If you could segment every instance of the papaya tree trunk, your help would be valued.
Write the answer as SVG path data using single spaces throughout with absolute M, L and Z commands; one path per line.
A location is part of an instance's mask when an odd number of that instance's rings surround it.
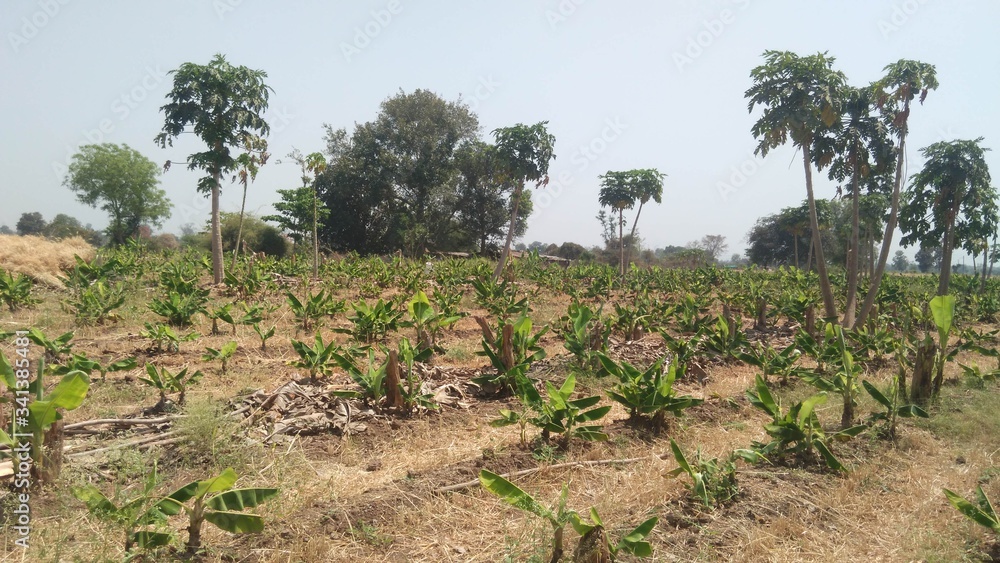
M 217 168 L 213 173 L 213 182 L 211 190 L 211 211 L 212 215 L 211 222 L 211 245 L 213 272 L 213 280 L 215 284 L 221 284 L 224 278 L 224 269 L 221 230 L 220 209 L 220 181 L 221 173 Z
M 855 320 L 854 327 L 861 326 L 866 320 L 872 309 L 882 279 L 884 275 L 895 230 L 897 226 L 900 203 L 900 193 L 903 180 L 903 166 L 905 155 L 906 138 L 908 133 L 908 125 L 907 120 L 909 115 L 910 101 L 906 99 L 902 115 L 904 116 L 899 136 L 900 141 L 898 150 L 894 182 L 889 215 L 886 224 L 877 264 L 871 277 L 868 291 L 861 309 Z
M 849 328 L 853 326 L 856 312 L 857 293 L 859 273 L 860 232 L 859 217 L 860 198 L 859 169 L 856 151 L 858 146 L 856 141 L 853 158 L 852 199 L 852 221 L 847 266 L 847 297 L 842 327 Z
M 505 244 L 493 276 L 493 281 L 498 281 L 505 267 L 510 251 L 510 249 L 513 239 L 520 199 L 523 189 L 523 183 L 519 182 L 514 192 L 513 197 L 511 217 Z
M 244 222 L 245 205 L 247 188 L 246 184 L 244 184 L 239 220 L 238 234 L 231 268 L 236 269 L 237 258 L 241 248 L 242 242 L 242 233 Z
M 623 226 L 623 209 L 619 208 L 619 231 L 620 253 L 620 274 L 623 278 L 625 275 L 625 253 L 624 249 Z
M 820 233 L 812 180 L 810 150 L 808 143 L 802 146 L 809 209 L 811 226 L 813 233 L 816 259 L 821 291 L 825 310 L 825 317 L 834 318 L 838 316 L 835 302 L 827 272 Z
M 937 295 L 947 295 L 949 290 L 952 265 L 952 260 L 955 232 L 955 222 L 961 199 L 956 195 L 955 202 L 947 215 L 947 223 L 942 254 L 941 273 Z

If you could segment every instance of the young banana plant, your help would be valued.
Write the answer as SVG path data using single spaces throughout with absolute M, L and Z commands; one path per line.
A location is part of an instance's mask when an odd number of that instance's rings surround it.
M 257 515 L 242 513 L 244 509 L 252 508 L 276 496 L 280 492 L 275 488 L 255 488 L 233 489 L 237 479 L 237 475 L 232 468 L 227 468 L 219 476 L 203 481 L 194 481 L 177 490 L 158 502 L 154 508 L 167 517 L 174 516 L 186 511 L 189 519 L 187 549 L 190 554 L 196 553 L 201 547 L 201 538 L 202 526 L 206 521 L 225 531 L 236 534 L 243 533 L 256 533 L 262 531 L 264 527 L 263 519 Z

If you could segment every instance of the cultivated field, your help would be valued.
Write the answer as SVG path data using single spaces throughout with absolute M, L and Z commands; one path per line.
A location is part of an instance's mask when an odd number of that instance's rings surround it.
M 890 277 L 883 282 L 878 314 L 864 330 L 839 332 L 821 321 L 817 279 L 802 271 L 634 270 L 622 281 L 608 266 L 584 264 L 563 268 L 530 256 L 514 262 L 499 284 L 491 282 L 492 264 L 479 260 L 409 260 L 347 257 L 326 262 L 315 281 L 305 260 L 242 260 L 227 270 L 227 286 L 211 288 L 207 259 L 192 253 L 157 254 L 129 248 L 76 263 L 59 286 L 37 281 L 4 316 L 1 331 L 35 329 L 29 346 L 33 367 L 48 354 L 45 399 L 68 377 L 90 383 L 84 400 L 49 431 L 47 443 L 64 449 L 61 471 L 31 493 L 31 548 L 17 547 L 14 480 L 3 498 L 4 561 L 122 561 L 130 530 L 173 534 L 168 546 L 136 553 L 149 562 L 190 556 L 207 561 L 550 561 L 554 524 L 506 503 L 479 484 L 481 470 L 503 475 L 545 507 L 555 506 L 565 486 L 565 507 L 579 515 L 563 518 L 563 560 L 572 561 L 581 535 L 572 526 L 592 523 L 590 507 L 597 509 L 612 546 L 640 523 L 657 520 L 646 538 L 655 561 L 975 561 L 997 555 L 996 535 L 966 518 L 949 503 L 943 488 L 973 500 L 977 485 L 992 499 L 1000 499 L 1000 453 L 994 332 L 1000 305 L 1000 285 L 953 278 L 955 320 L 942 353 L 932 299 L 937 282 L 929 276 Z M 185 484 L 218 476 L 230 467 L 238 478 L 234 487 L 258 491 L 208 508 L 262 517 L 260 533 L 232 534 L 206 520 L 198 555 L 185 555 L 189 517 L 176 503 L 173 516 L 142 518 Z M 918 348 L 943 361 L 943 379 L 923 408 L 909 405 Z M 149 499 L 115 522 L 105 505 L 77 500 L 97 489 L 119 508 L 129 499 Z M 690 474 L 669 475 L 678 466 L 671 439 L 692 465 Z M 14 335 L 1 344 L 6 358 L 16 359 Z M 905 373 L 905 393 L 898 393 L 898 373 Z M 622 546 L 617 560 L 635 560 Z

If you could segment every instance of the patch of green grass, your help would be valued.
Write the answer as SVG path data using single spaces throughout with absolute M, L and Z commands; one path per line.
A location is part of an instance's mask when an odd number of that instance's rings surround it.
M 989 385 L 982 389 L 972 389 L 952 386 L 944 388 L 937 404 L 931 406 L 931 417 L 927 419 L 915 419 L 915 424 L 928 430 L 940 438 L 952 440 L 962 444 L 979 443 L 994 443 L 996 436 L 1000 434 L 1000 409 L 996 408 L 997 396 L 997 385 Z
M 183 411 L 184 417 L 175 420 L 174 428 L 184 439 L 178 446 L 178 453 L 181 462 L 194 467 L 204 468 L 210 473 L 216 473 L 227 467 L 232 467 L 238 474 L 247 473 L 254 460 L 262 458 L 263 447 L 258 443 L 246 440 L 242 433 L 242 429 L 237 421 L 225 416 L 221 405 L 209 398 L 190 400 Z

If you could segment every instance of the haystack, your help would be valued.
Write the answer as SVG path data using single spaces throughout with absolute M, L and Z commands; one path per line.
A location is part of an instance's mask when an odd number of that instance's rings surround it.
M 63 270 L 72 267 L 75 261 L 73 256 L 77 255 L 88 261 L 95 257 L 96 249 L 80 237 L 75 237 L 58 240 L 52 240 L 44 237 L 32 236 L 0 235 L 0 268 L 12 272 L 24 273 L 38 282 L 55 287 L 63 287 L 57 276 L 63 275 Z

